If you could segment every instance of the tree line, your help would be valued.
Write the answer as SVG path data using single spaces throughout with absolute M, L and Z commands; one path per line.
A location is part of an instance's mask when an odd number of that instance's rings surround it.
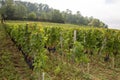
M 68 23 L 80 25 L 90 26 L 101 27 L 105 27 L 106 29 L 107 25 L 98 19 L 91 17 L 85 17 L 81 15 L 80 11 L 77 11 L 74 15 L 71 10 L 67 9 L 66 11 L 62 11 L 55 9 L 51 8 L 46 4 L 41 4 L 43 3 L 37 4 L 39 3 L 33 3 L 21 1 L 7 0 L 1 0 L 0 3 L 0 11 L 1 17 L 2 19 L 11 20 L 27 20 L 42 21 L 54 22 L 59 23 Z

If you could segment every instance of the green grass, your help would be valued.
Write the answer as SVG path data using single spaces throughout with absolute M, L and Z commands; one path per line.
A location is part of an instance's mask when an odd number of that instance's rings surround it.
M 4 79 L 5 80 L 5 79 L 14 80 L 18 80 L 16 79 L 20 80 L 20 75 L 16 74 L 16 72 L 14 68 L 14 66 L 11 61 L 11 53 L 8 51 L 3 51 L 3 49 L 0 53 L 1 57 L 0 62 L 1 63 L 0 66 L 1 64 L 0 69 L 1 67 L 0 74 L 1 72 L 0 77 L 0 79 Z
M 22 53 L 19 52 L 16 47 L 13 43 L 9 37 L 6 33 L 4 29 L 4 25 L 3 27 L 0 23 L 0 80 L 21 80 L 25 79 L 26 80 L 30 80 L 31 76 L 29 75 L 31 75 L 31 71 L 28 67 L 25 61 L 24 60 L 23 55 L 22 57 Z
M 65 23 L 67 24 L 57 23 L 46 22 L 32 21 L 6 21 L 6 23 L 12 24 L 16 23 L 14 24 L 29 24 L 34 23 L 41 26 L 46 27 L 46 26 L 59 27 L 92 27 L 90 26 L 85 26 L 79 25 L 69 24 Z

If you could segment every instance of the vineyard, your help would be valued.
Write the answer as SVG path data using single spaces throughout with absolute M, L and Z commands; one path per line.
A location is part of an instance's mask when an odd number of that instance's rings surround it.
M 30 68 L 34 71 L 35 79 L 41 78 L 41 74 L 45 73 L 45 80 L 93 80 L 91 74 L 93 75 L 95 74 L 94 69 L 98 70 L 98 68 L 94 66 L 101 66 L 106 69 L 115 70 L 116 72 L 115 74 L 119 76 L 120 76 L 120 50 L 120 30 L 115 30 L 103 28 L 94 28 L 78 26 L 67 25 L 50 23 L 8 23 L 3 25 L 6 31 L 10 36 L 11 39 L 22 53 L 24 56 L 26 61 Z M 100 79 L 94 79 L 97 80 L 119 80 L 118 78 L 114 79 L 103 76 L 103 78 L 99 76 L 95 76 Z M 119 74 L 116 74 L 118 72 Z

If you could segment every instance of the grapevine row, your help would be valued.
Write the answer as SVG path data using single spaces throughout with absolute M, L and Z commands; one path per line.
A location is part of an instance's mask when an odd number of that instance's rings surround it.
M 43 68 L 43 70 L 44 70 L 46 63 L 46 62 L 48 59 L 47 53 L 49 52 L 52 53 L 56 53 L 61 55 L 65 54 L 69 60 L 70 61 L 79 62 L 77 63 L 83 62 L 87 62 L 89 61 L 87 55 L 86 57 L 87 53 L 89 55 L 99 54 L 98 55 L 104 54 L 106 58 L 105 59 L 106 61 L 109 60 L 109 56 L 113 56 L 114 57 L 120 54 L 120 31 L 118 30 L 107 29 L 99 28 L 90 28 L 72 27 L 55 27 L 50 26 L 44 27 L 45 26 L 40 26 L 37 24 L 5 24 L 5 26 L 6 30 L 11 37 L 11 38 L 16 44 L 23 52 L 27 59 L 26 60 L 30 61 L 30 64 L 34 65 L 34 69 L 38 69 Z M 76 35 L 75 35 L 74 36 L 74 31 L 76 31 Z M 75 37 L 76 36 L 76 40 L 75 38 L 74 40 Z

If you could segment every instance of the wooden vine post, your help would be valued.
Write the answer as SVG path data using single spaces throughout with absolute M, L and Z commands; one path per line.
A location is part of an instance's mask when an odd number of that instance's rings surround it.
M 73 40 L 75 44 L 76 41 L 76 35 L 77 31 L 75 29 L 74 31 L 74 35 Z M 74 64 L 75 60 L 75 56 L 76 55 L 72 54 L 72 61 Z M 73 47 L 74 47 L 74 46 L 73 45 Z
M 25 27 L 25 41 L 27 44 L 26 43 L 27 46 L 28 51 L 30 48 L 30 33 L 28 32 L 28 28 L 29 24 L 27 23 Z
M 63 51 L 63 42 L 62 31 L 60 34 L 60 45 L 62 58 L 62 63 L 63 61 L 63 57 L 64 55 L 62 49 Z
M 74 32 L 74 44 L 76 40 L 76 35 L 77 31 L 75 29 Z
M 116 58 L 112 57 L 112 69 L 114 69 L 115 65 L 114 67 L 115 63 L 115 59 Z
M 60 46 L 62 50 L 63 46 L 62 43 L 63 45 L 63 39 L 61 35 L 60 38 Z
M 45 80 L 45 73 L 43 71 L 42 76 L 42 80 Z
M 87 63 L 87 72 L 89 75 L 90 71 L 90 63 Z
M 42 79 L 40 77 L 40 71 L 38 74 L 38 80 L 46 80 L 45 79 L 45 72 L 42 73 Z
M 84 34 L 84 46 L 86 42 L 86 34 Z
M 40 70 L 38 73 L 38 80 L 40 80 Z
M 89 75 L 90 71 L 90 63 L 87 63 L 87 72 Z M 86 44 L 86 32 L 84 35 L 84 47 Z M 84 73 L 84 70 L 83 71 Z
M 99 54 L 100 56 L 102 51 L 106 45 L 106 40 L 107 40 L 106 36 L 103 42 L 102 41 L 102 46 L 99 52 Z

